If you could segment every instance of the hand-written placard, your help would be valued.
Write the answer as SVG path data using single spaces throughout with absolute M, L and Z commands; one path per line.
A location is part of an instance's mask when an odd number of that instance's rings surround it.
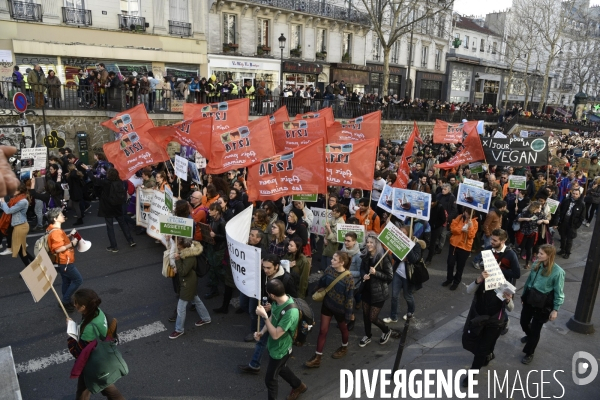
M 551 199 L 547 199 L 546 202 L 550 210 L 551 214 L 555 214 L 560 204 L 560 202 L 556 200 Z
M 392 252 L 402 261 L 414 246 L 416 244 L 406 236 L 400 229 L 396 227 L 393 223 L 389 222 L 382 231 L 378 237 L 379 240 Z
M 326 210 L 327 212 L 327 220 L 332 220 L 332 212 L 329 208 L 328 210 L 322 208 L 312 207 L 311 210 L 313 213 L 313 222 L 310 229 L 310 232 L 324 237 L 326 231 L 325 227 L 326 219 Z
M 176 155 L 175 158 L 175 175 L 181 179 L 185 181 L 187 181 L 188 160 L 182 157 Z
M 473 163 L 469 163 L 469 168 L 471 172 L 471 173 L 475 174 L 482 173 L 484 172 L 482 163 L 480 162 L 477 162 Z
M 487 279 L 485 279 L 485 290 L 490 290 L 495 289 L 501 286 L 505 281 L 504 276 L 491 250 L 485 250 L 481 252 L 484 265 L 484 269 L 489 275 Z

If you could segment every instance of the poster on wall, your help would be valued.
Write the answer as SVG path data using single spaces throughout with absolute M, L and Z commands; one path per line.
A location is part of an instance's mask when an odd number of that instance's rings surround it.
M 27 125 L 23 126 L 15 125 L 0 125 L 0 145 L 12 146 L 18 149 L 35 147 L 36 142 L 35 137 L 35 125 Z

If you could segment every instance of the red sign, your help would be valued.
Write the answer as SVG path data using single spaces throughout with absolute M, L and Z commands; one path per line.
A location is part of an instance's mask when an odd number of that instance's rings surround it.
M 295 115 L 295 120 L 307 119 L 323 117 L 325 118 L 327 126 L 331 126 L 335 121 L 334 115 L 331 107 L 327 107 L 315 112 L 310 112 L 302 114 Z
M 172 125 L 152 128 L 148 132 L 161 147 L 166 147 L 170 141 L 176 141 L 183 145 L 188 146 L 193 148 L 206 158 L 210 155 L 210 150 L 212 130 L 212 118 L 196 118 L 191 120 L 185 120 Z
M 184 120 L 191 120 L 195 118 L 213 118 L 213 123 L 212 127 L 216 134 L 247 123 L 249 115 L 249 99 L 239 99 L 222 102 L 207 104 L 197 104 L 185 103 L 183 110 Z
M 462 143 L 465 138 L 472 127 L 476 127 L 478 122 L 479 121 L 470 121 L 463 123 L 449 123 L 440 120 L 436 120 L 433 131 L 433 142 L 442 144 L 445 143 Z
M 443 169 L 449 169 L 457 167 L 461 165 L 478 161 L 484 160 L 485 156 L 478 132 L 476 124 L 472 126 L 472 127 L 463 143 L 463 147 L 451 159 L 444 163 L 435 165 L 436 168 Z
M 380 140 L 377 139 L 364 140 L 340 144 L 334 143 L 330 143 L 325 146 L 326 176 L 328 185 L 341 186 L 371 190 L 373 182 L 373 172 L 375 168 L 377 147 Z
M 101 123 L 101 125 L 106 127 L 114 132 L 121 134 L 125 134 L 131 132 L 135 132 L 140 133 L 140 129 L 142 126 L 146 130 L 154 127 L 154 123 L 148 116 L 144 104 L 140 104 L 108 120 Z M 151 123 L 147 128 L 146 123 Z M 120 137 L 117 134 L 117 139 Z
M 27 100 L 26 95 L 20 92 L 16 92 L 13 97 L 13 104 L 16 110 L 20 113 L 24 113 L 27 109 Z
M 344 120 L 334 122 L 327 130 L 327 140 L 329 143 L 336 142 L 359 141 L 371 139 L 375 139 L 379 140 L 381 129 L 381 110 L 352 119 Z
M 289 150 L 312 143 L 316 140 L 321 139 L 326 140 L 327 128 L 325 118 L 319 117 L 320 118 L 297 119 L 293 121 L 289 121 L 272 124 L 272 132 L 276 150 L 278 152 Z
M 418 129 L 415 121 L 414 124 L 413 130 L 406 144 L 403 152 L 401 158 L 397 171 L 397 177 L 396 181 L 391 186 L 397 188 L 402 188 L 406 189 L 410 178 L 410 169 L 409 160 L 412 156 L 414 149 L 414 142 L 417 135 Z
M 324 139 L 318 139 L 308 145 L 295 148 L 291 151 L 281 152 L 258 163 L 248 167 L 248 195 L 249 201 L 264 200 L 276 200 L 284 196 L 298 194 L 305 194 L 326 193 Z

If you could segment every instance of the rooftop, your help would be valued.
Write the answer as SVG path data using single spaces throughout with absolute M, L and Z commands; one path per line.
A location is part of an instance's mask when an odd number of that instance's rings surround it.
M 474 31 L 488 35 L 500 37 L 499 34 L 487 28 L 483 27 L 476 23 L 473 19 L 461 16 L 456 23 L 456 28 Z

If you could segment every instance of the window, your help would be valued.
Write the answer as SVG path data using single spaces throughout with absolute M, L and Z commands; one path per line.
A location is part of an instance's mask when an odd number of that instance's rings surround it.
M 135 16 L 140 16 L 140 11 L 139 0 L 122 0 L 120 1 L 121 5 L 121 10 L 123 14 Z
M 236 22 L 237 16 L 234 14 L 223 14 L 223 43 L 229 44 L 229 43 L 233 44 L 237 43 L 236 39 L 237 21 Z
M 80 10 L 85 9 L 85 4 L 84 0 L 65 0 L 65 7 L 70 8 L 78 9 Z
M 290 49 L 299 49 L 301 48 L 302 30 L 301 31 L 302 26 L 300 25 L 291 25 L 291 30 Z
M 439 18 L 437 26 L 437 36 L 440 37 L 444 37 L 445 25 L 445 17 L 443 16 L 439 16 Z
M 399 61 L 400 45 L 399 41 L 396 41 L 392 47 L 391 52 L 391 62 L 397 64 Z
M 352 50 L 352 34 L 350 33 L 343 33 L 343 38 L 342 59 L 346 58 L 348 62 L 349 61 L 351 56 Z
M 410 65 L 414 65 L 414 44 L 410 43 L 408 43 L 407 61 L 407 63 L 410 63 Z
M 378 61 L 382 60 L 381 54 L 381 50 L 380 39 L 374 35 L 373 45 L 372 54 L 372 58 L 374 61 Z
M 471 71 L 457 70 L 453 70 L 452 74 L 452 78 L 451 89 L 458 91 L 470 91 L 471 75 Z
M 477 38 L 473 38 L 473 41 L 471 47 L 472 51 L 476 51 L 477 49 L 477 42 L 478 44 Z
M 427 46 L 422 46 L 421 65 L 423 67 L 427 67 L 428 65 L 428 51 L 429 47 Z
M 317 42 L 316 51 L 319 52 L 326 52 L 326 45 L 327 41 L 326 39 L 327 31 L 324 29 L 317 29 Z
M 496 54 L 497 50 L 497 42 L 493 42 L 492 47 L 492 54 Z
M 269 24 L 269 20 L 263 19 L 258 19 L 258 30 L 257 45 L 260 46 L 264 46 L 268 47 L 270 43 L 269 37 L 270 33 Z
M 481 39 L 480 46 L 480 52 L 485 52 L 485 39 Z
M 470 39 L 468 35 L 465 35 L 464 46 L 465 49 L 468 49 L 469 47 L 469 39 Z
M 173 21 L 188 22 L 188 0 L 169 0 L 170 14 L 170 19 Z
M 435 55 L 435 70 L 439 71 L 441 68 L 442 53 L 442 49 L 438 48 L 436 48 Z

